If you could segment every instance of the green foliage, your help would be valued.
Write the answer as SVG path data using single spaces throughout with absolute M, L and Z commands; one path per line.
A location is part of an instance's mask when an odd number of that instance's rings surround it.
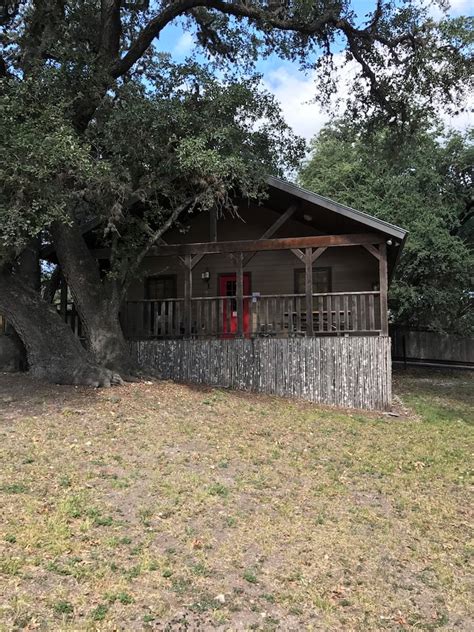
M 104 97 L 93 120 L 84 133 L 79 133 L 71 123 L 68 103 L 74 96 L 65 91 L 62 72 L 45 68 L 35 80 L 4 79 L 0 107 L 6 125 L 2 126 L 2 143 L 5 148 L 0 157 L 0 177 L 4 185 L 0 194 L 0 223 L 2 227 L 0 257 L 14 256 L 32 236 L 44 235 L 53 221 L 69 222 L 73 214 L 78 220 L 98 219 L 101 242 L 113 248 L 114 274 L 133 273 L 137 255 L 153 244 L 156 232 L 178 209 L 183 213 L 203 211 L 216 206 L 223 212 L 233 212 L 232 196 L 241 195 L 257 198 L 262 194 L 266 175 L 295 168 L 304 150 L 303 140 L 294 137 L 283 120 L 273 97 L 261 90 L 259 77 L 248 77 L 246 81 L 216 79 L 209 70 L 196 64 L 176 65 L 160 54 L 148 68 L 159 67 L 159 78 L 144 84 L 140 78 L 119 85 Z
M 262 197 L 265 174 L 289 173 L 302 155 L 303 143 L 289 132 L 273 98 L 262 90 L 260 77 L 254 73 L 257 60 L 271 53 L 319 71 L 317 98 L 323 101 L 334 93 L 336 76 L 332 55 L 343 47 L 345 62 L 353 62 L 356 69 L 350 92 L 349 111 L 353 118 L 413 124 L 440 105 L 463 108 L 463 98 L 473 81 L 469 63 L 473 37 L 472 20 L 465 18 L 433 20 L 427 8 L 412 0 L 400 3 L 381 2 L 363 24 L 350 2 L 296 0 L 292 2 L 216 2 L 204 0 L 190 7 L 185 3 L 157 0 L 139 7 L 121 2 L 118 11 L 103 12 L 96 0 L 55 2 L 27 3 L 2 18 L 5 29 L 0 57 L 0 114 L 2 118 L 0 172 L 2 187 L 0 194 L 0 264 L 13 261 L 30 237 L 39 235 L 47 242 L 51 223 L 97 219 L 97 241 L 111 248 L 111 274 L 124 284 L 138 270 L 140 261 L 167 222 L 175 223 L 184 215 L 217 206 L 222 212 L 232 212 L 232 199 L 240 195 L 256 198 Z M 165 27 L 181 19 L 194 38 L 195 46 L 185 64 L 177 65 L 151 45 Z
M 0 79 L 0 116 L 2 120 L 0 139 L 2 150 L 0 154 L 0 224 L 2 228 L 0 236 L 0 260 L 8 253 L 20 251 L 28 239 L 38 234 L 55 220 L 65 221 L 67 214 L 68 205 L 77 204 L 85 188 L 92 192 L 100 188 L 103 179 L 107 174 L 107 166 L 92 159 L 90 146 L 80 140 L 65 116 L 65 106 L 60 102 L 54 102 L 48 97 L 47 87 L 32 80 L 19 81 Z
M 473 217 L 472 213 L 474 133 L 445 132 L 439 127 L 429 130 L 421 129 L 409 136 L 399 136 L 389 129 L 381 129 L 371 136 L 367 136 L 347 122 L 341 121 L 323 129 L 312 145 L 312 156 L 300 173 L 300 183 L 309 189 L 408 229 L 409 235 L 390 292 L 390 307 L 395 323 L 436 330 L 465 334 L 473 331 L 474 319 L 467 292 L 470 288 L 474 260 L 472 251 Z
M 68 601 L 66 601 L 62 600 L 55 603 L 53 606 L 55 613 L 63 615 L 68 615 L 73 613 L 74 609 L 72 604 Z
M 284 170 L 296 168 L 304 148 L 303 141 L 294 137 L 283 120 L 273 97 L 261 90 L 258 77 L 249 78 L 246 82 L 234 80 L 223 81 L 215 78 L 209 70 L 196 64 L 175 65 L 165 55 L 158 58 L 160 77 L 145 86 L 139 81 L 131 81 L 117 89 L 99 108 L 95 123 L 89 127 L 86 136 L 96 153 L 107 157 L 107 161 L 120 184 L 105 209 L 103 220 L 107 226 L 110 243 L 127 262 L 128 271 L 138 251 L 152 243 L 153 236 L 176 209 L 183 208 L 183 214 L 217 208 L 224 212 L 233 212 L 232 198 L 236 195 L 258 198 L 263 192 L 263 184 L 268 173 L 282 174 Z
M 105 604 L 100 604 L 92 611 L 91 616 L 92 620 L 97 621 L 102 621 L 105 619 L 109 609 L 107 605 Z

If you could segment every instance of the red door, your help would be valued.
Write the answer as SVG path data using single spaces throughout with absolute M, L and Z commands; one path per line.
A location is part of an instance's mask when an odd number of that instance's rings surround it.
M 223 330 L 224 334 L 233 334 L 237 333 L 238 324 L 237 313 L 236 290 L 236 273 L 232 274 L 220 275 L 219 295 L 225 297 L 232 297 L 223 302 Z M 249 311 L 249 299 L 244 297 L 243 306 L 243 330 L 244 334 L 248 334 L 250 330 Z M 244 296 L 250 295 L 250 273 L 244 273 L 243 278 L 243 292 Z

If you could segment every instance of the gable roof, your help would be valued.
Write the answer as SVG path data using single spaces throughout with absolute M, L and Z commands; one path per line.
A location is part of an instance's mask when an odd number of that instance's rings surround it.
M 289 182 L 270 175 L 267 179 L 269 187 L 269 199 L 265 204 L 280 212 L 284 212 L 290 204 L 298 204 L 298 218 L 328 234 L 337 234 L 371 232 L 381 233 L 386 239 L 389 277 L 391 279 L 409 232 L 402 228 L 345 205 L 339 203 Z
M 321 207 L 362 224 L 372 229 L 392 236 L 396 239 L 403 241 L 409 232 L 397 226 L 374 217 L 366 213 L 341 204 L 297 185 L 270 175 L 267 179 L 269 186 L 284 192 L 315 205 Z

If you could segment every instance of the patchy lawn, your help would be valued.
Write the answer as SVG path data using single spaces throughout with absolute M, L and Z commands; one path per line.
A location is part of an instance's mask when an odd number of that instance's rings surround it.
M 21 376 L 0 375 L 0 630 L 57 630 L 401 630 L 473 630 L 469 580 L 470 515 L 468 490 L 470 458 L 473 446 L 473 374 L 410 372 L 397 374 L 394 388 L 411 412 L 400 417 L 335 411 L 279 399 L 164 383 L 133 384 L 103 391 L 44 385 Z

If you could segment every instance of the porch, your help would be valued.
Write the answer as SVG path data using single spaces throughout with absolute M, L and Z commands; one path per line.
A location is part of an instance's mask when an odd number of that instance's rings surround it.
M 261 337 L 287 338 L 311 336 L 387 335 L 387 261 L 385 240 L 375 233 L 317 236 L 293 238 L 180 244 L 169 245 L 164 243 L 154 250 L 153 256 L 173 259 L 180 268 L 183 287 L 178 288 L 176 298 L 147 298 L 125 301 L 121 313 L 122 325 L 126 337 L 133 340 L 162 339 L 256 338 Z M 378 278 L 374 288 L 361 291 L 315 291 L 316 262 L 329 249 L 350 247 L 363 247 L 378 263 Z M 300 262 L 301 281 L 296 288 L 301 291 L 293 293 L 262 293 L 258 285 L 250 287 L 249 263 L 259 252 L 286 251 Z M 204 279 L 202 259 L 207 256 L 223 256 L 235 272 L 220 275 L 218 286 L 219 294 L 193 296 L 193 285 L 203 286 L 195 272 L 197 265 Z M 297 271 L 288 268 L 287 277 Z

